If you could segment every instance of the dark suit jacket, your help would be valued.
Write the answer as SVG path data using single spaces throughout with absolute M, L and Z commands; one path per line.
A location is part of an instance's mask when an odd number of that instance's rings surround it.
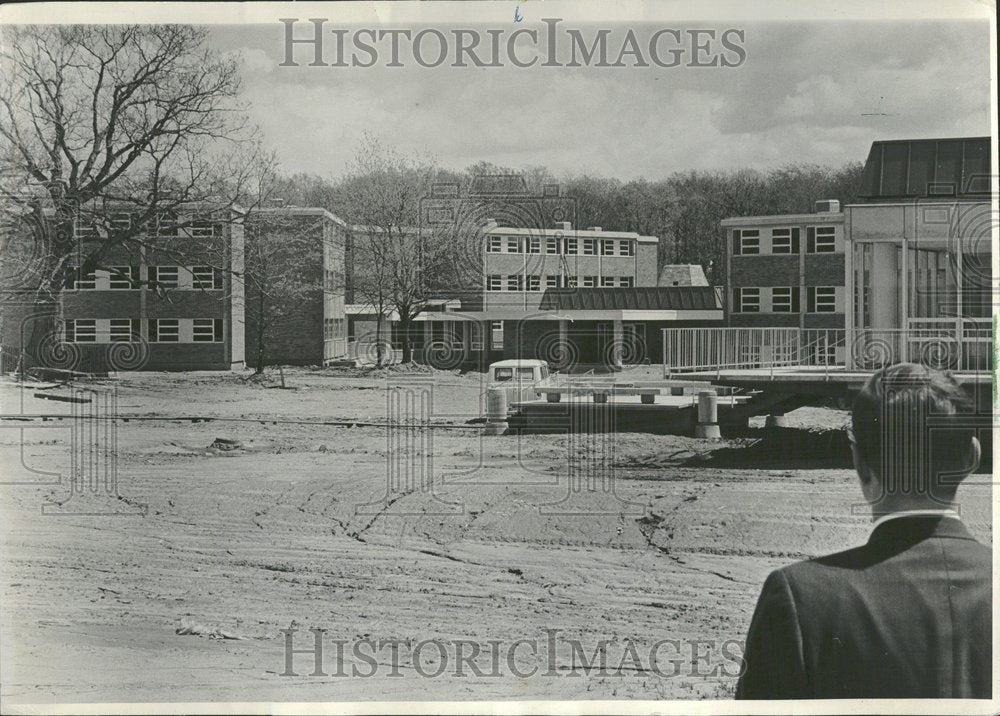
M 737 687 L 737 699 L 876 698 L 991 698 L 992 550 L 974 540 L 960 520 L 935 515 L 894 518 L 876 527 L 865 546 L 791 565 L 771 573 L 764 584 L 751 624 L 744 654 L 746 669 Z

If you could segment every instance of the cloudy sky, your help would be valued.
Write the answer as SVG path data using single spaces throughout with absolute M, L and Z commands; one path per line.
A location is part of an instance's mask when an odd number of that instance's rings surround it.
M 886 138 L 972 136 L 990 134 L 989 29 L 987 22 L 926 20 L 909 22 L 859 21 L 720 23 L 605 23 L 614 57 L 629 27 L 642 39 L 662 27 L 743 29 L 746 61 L 736 68 L 581 67 L 577 68 L 424 68 L 409 60 L 404 67 L 386 68 L 385 51 L 374 68 L 307 67 L 311 49 L 296 49 L 299 67 L 278 67 L 284 57 L 284 28 L 280 23 L 212 26 L 211 43 L 221 51 L 238 54 L 243 61 L 246 101 L 286 171 L 306 171 L 335 177 L 344 171 L 362 134 L 366 130 L 400 150 L 429 155 L 445 166 L 459 170 L 480 159 L 511 167 L 543 165 L 559 173 L 589 173 L 622 178 L 659 178 L 676 171 L 744 167 L 765 168 L 800 162 L 836 165 L 865 159 L 871 141 Z M 588 40 L 599 27 L 565 20 L 564 26 L 578 28 Z M 536 18 L 529 16 L 516 26 L 545 30 Z M 331 23 L 326 28 L 355 29 L 375 26 Z M 303 21 L 296 31 L 306 36 L 312 29 Z M 328 61 L 336 59 L 330 43 L 325 48 Z M 489 26 L 511 29 L 499 22 Z

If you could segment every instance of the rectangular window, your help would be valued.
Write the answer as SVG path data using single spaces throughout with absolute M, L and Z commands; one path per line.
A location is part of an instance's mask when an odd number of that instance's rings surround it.
M 609 276 L 602 276 L 600 280 L 600 284 L 602 288 L 607 288 L 615 286 L 616 281 L 615 277 Z
M 528 237 L 527 242 L 527 253 L 532 254 L 540 254 L 540 249 L 541 241 L 540 237 L 534 236 L 532 237 Z
M 176 288 L 178 284 L 178 266 L 147 266 L 148 282 L 150 287 L 171 288 Z
M 835 287 L 808 287 L 807 294 L 807 311 L 810 313 L 831 313 L 836 312 L 836 291 Z
M 776 287 L 772 289 L 772 312 L 777 313 L 799 313 L 800 309 L 799 304 L 799 287 Z
M 467 324 L 468 326 L 470 341 L 470 350 L 479 351 L 483 350 L 482 328 L 482 324 L 477 321 L 472 321 Z
M 69 280 L 69 288 L 80 290 L 91 290 L 96 289 L 96 271 L 83 272 L 78 268 L 72 269 L 72 274 Z
M 515 292 L 522 290 L 522 275 L 508 275 L 507 280 L 507 290 Z
M 514 254 L 521 253 L 521 241 L 519 237 L 507 237 L 506 242 L 506 253 L 510 254 Z
M 568 255 L 576 255 L 578 252 L 578 240 L 575 238 L 565 238 L 564 241 L 564 253 Z
M 578 276 L 565 276 L 565 286 L 568 288 L 576 288 L 578 285 Z
M 205 221 L 193 221 L 189 228 L 189 233 L 192 238 L 211 238 L 215 233 L 215 227 L 212 223 Z
M 554 255 L 559 253 L 559 237 L 546 237 L 546 254 Z
M 96 343 L 96 319 L 72 319 L 65 322 L 65 341 L 73 343 Z
M 634 283 L 634 277 L 630 276 L 619 277 L 619 287 L 633 287 Z
M 502 236 L 495 235 L 489 235 L 487 241 L 487 253 L 502 253 L 503 241 Z
M 502 348 L 504 332 L 503 321 L 490 321 L 491 333 L 491 344 L 494 349 Z
M 780 228 L 771 230 L 772 250 L 772 254 L 799 254 L 799 240 L 800 230 L 797 228 Z
M 597 256 L 597 239 L 583 239 L 583 255 L 590 256 Z
M 601 254 L 604 256 L 614 256 L 615 243 L 613 240 L 605 239 L 600 241 L 601 247 Z
M 113 290 L 126 290 L 138 288 L 139 274 L 139 266 L 115 266 L 110 268 L 109 288 Z
M 487 291 L 503 291 L 503 283 L 501 275 L 492 274 L 487 277 Z
M 141 334 L 140 319 L 110 319 L 110 338 L 111 342 L 134 342 L 140 340 Z
M 739 287 L 734 289 L 734 312 L 739 313 L 758 313 L 760 310 L 760 288 L 753 288 Z
M 164 319 L 149 319 L 148 324 L 148 340 L 151 342 L 170 342 L 175 343 L 179 341 L 179 323 L 178 319 Z
M 560 288 L 560 275 L 547 275 L 545 278 L 546 288 Z
M 193 288 L 197 289 L 210 290 L 217 290 L 222 289 L 222 273 L 218 268 L 203 266 L 192 267 Z M 332 281 L 332 272 L 327 271 L 325 277 L 328 287 L 331 287 Z
M 818 227 L 807 227 L 807 253 L 834 253 L 836 246 L 836 228 L 832 226 L 822 226 Z
M 597 276 L 582 276 L 582 286 L 585 288 L 593 288 L 597 286 Z
M 131 215 L 126 213 L 119 213 L 111 216 L 109 223 L 112 232 L 119 233 L 128 231 L 132 225 Z
M 92 240 L 98 238 L 98 234 L 97 229 L 93 222 L 76 219 L 73 224 L 74 237 L 78 240 Z
M 176 236 L 177 232 L 177 226 L 176 217 L 170 213 L 166 213 L 158 216 L 157 227 L 157 233 L 161 236 Z
M 634 256 L 634 243 L 630 240 L 618 240 L 619 254 L 621 256 Z
M 536 275 L 528 275 L 527 278 L 527 291 L 531 292 L 535 292 L 539 291 L 541 287 L 541 283 L 540 276 Z
M 733 232 L 733 251 L 734 255 L 756 255 L 760 253 L 760 243 L 759 230 L 743 229 L 735 229 Z
M 193 342 L 222 342 L 222 319 L 209 319 L 193 319 Z M 332 319 L 326 319 L 325 330 L 328 338 L 333 338 L 333 323 Z

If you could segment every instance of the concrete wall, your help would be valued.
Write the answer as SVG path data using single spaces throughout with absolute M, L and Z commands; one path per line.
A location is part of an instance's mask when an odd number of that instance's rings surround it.
M 653 243 L 637 242 L 636 258 L 636 286 L 647 287 L 656 286 L 658 277 L 658 243 Z

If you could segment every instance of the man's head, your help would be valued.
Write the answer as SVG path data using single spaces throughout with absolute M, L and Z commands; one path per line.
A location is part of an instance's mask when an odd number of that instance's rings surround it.
M 866 500 L 872 504 L 874 513 L 903 509 L 936 508 L 952 504 L 960 480 L 978 466 L 980 447 L 968 420 L 971 413 L 970 399 L 950 374 L 909 363 L 901 363 L 884 368 L 869 379 L 855 399 L 852 418 L 852 452 Z

